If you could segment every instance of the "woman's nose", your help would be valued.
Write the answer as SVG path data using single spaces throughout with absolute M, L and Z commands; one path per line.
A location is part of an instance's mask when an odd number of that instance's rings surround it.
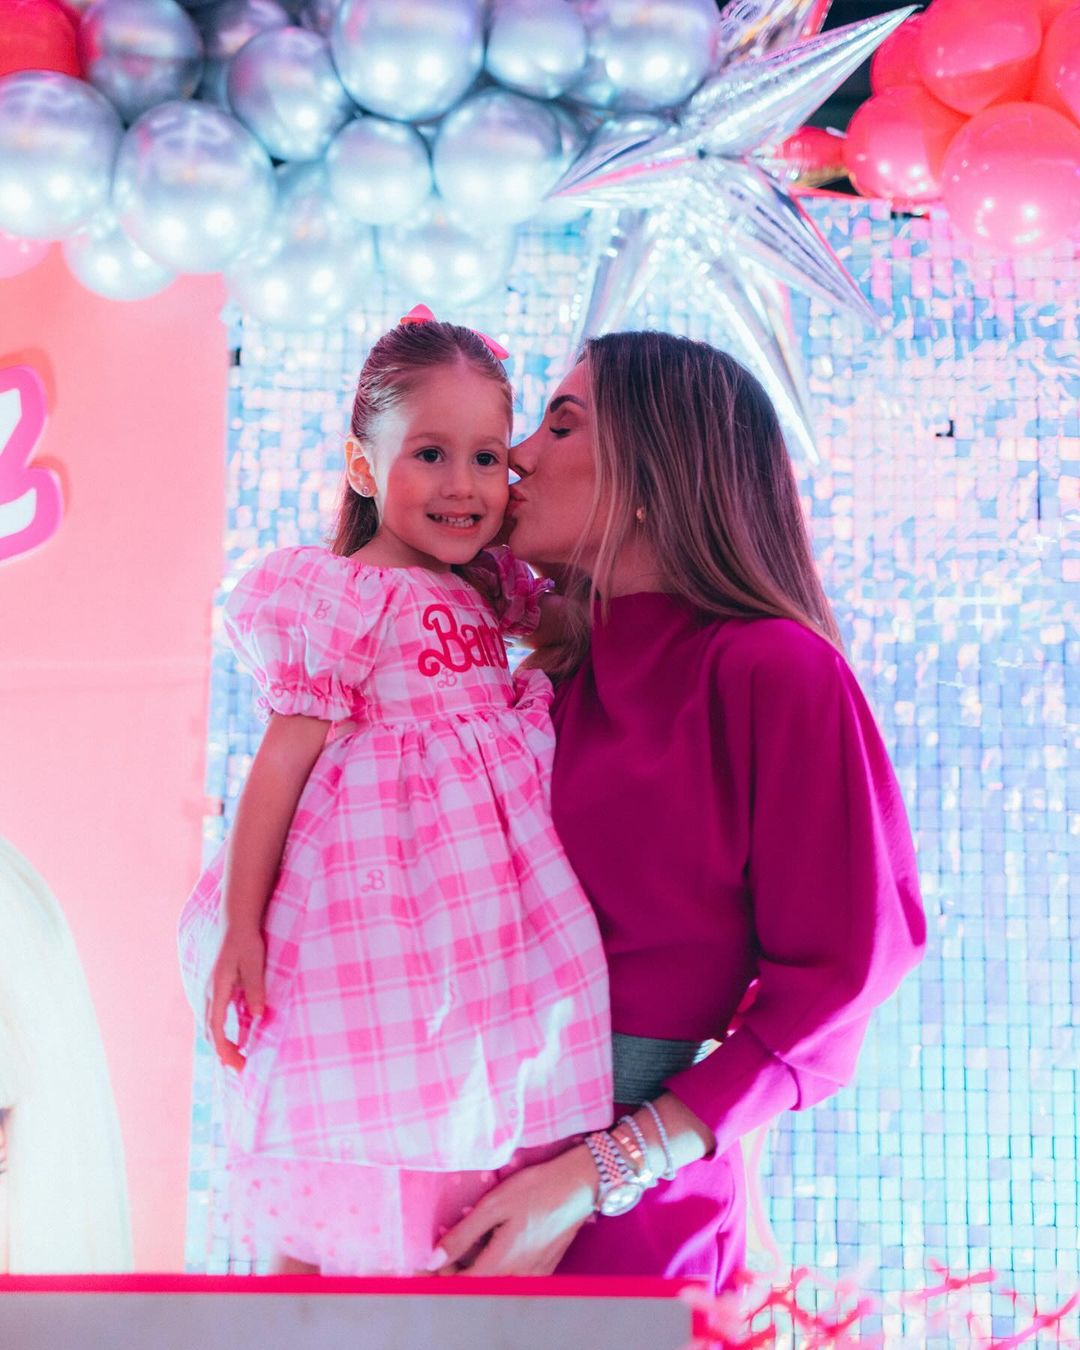
M 536 445 L 537 433 L 533 433 L 514 446 L 510 452 L 510 468 L 521 477 L 526 477 L 534 471 L 536 466 L 537 452 Z

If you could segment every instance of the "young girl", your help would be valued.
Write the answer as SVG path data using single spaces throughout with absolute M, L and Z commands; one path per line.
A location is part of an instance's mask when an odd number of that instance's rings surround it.
M 181 919 L 181 954 L 187 992 L 225 1067 L 232 1229 L 244 1253 L 282 1270 L 351 1274 L 424 1269 L 440 1236 L 506 1167 L 611 1118 L 610 1043 L 605 962 L 595 920 L 555 837 L 547 799 L 553 748 L 546 679 L 534 671 L 513 682 L 502 637 L 537 627 L 543 586 L 504 549 L 481 552 L 501 528 L 507 500 L 511 393 L 495 344 L 470 330 L 436 321 L 420 306 L 375 344 L 361 372 L 345 449 L 346 479 L 334 546 L 289 548 L 273 553 L 239 582 L 226 604 L 226 627 L 237 652 L 256 677 L 269 723 L 241 797 L 229 842 L 198 882 Z M 239 1034 L 225 1035 L 229 1003 L 237 1008 Z

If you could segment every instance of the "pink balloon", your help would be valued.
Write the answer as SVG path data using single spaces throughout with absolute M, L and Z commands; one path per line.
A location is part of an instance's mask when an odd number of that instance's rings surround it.
M 0 230 L 0 279 L 11 278 L 31 269 L 43 259 L 50 246 L 49 241 L 20 239 Z
M 942 191 L 941 168 L 948 146 L 966 123 L 963 116 L 939 102 L 920 85 L 906 85 L 874 95 L 857 109 L 849 125 L 845 146 L 845 162 L 857 190 L 864 195 L 884 197 L 895 205 L 906 207 L 940 199 Z
M 1076 4 L 1078 0 L 1034 0 L 1034 6 L 1042 24 L 1044 31 L 1049 29 L 1058 15 Z
M 877 94 L 891 88 L 922 83 L 916 64 L 916 52 L 923 15 L 916 15 L 906 20 L 883 41 L 874 53 L 870 67 L 870 84 L 872 92 Z
M 955 227 L 973 240 L 981 241 L 1002 252 L 1016 254 L 1038 251 L 1067 236 L 1080 219 L 1080 129 L 1061 114 L 1036 103 L 1018 102 L 992 107 L 976 115 L 954 138 L 946 153 L 942 170 L 944 200 Z
M 1036 101 L 1065 114 L 1080 124 L 1080 3 L 1075 3 L 1054 20 L 1045 36 L 1031 98 Z
M 778 149 L 778 155 L 802 177 L 824 181 L 843 176 L 845 171 L 844 158 L 844 137 L 819 127 L 804 125 L 782 142 Z
M 1042 39 L 1042 27 L 1034 0 L 935 0 L 922 17 L 915 61 L 924 85 L 941 101 L 962 113 L 973 114 L 994 103 L 1026 99 L 1030 91 Z

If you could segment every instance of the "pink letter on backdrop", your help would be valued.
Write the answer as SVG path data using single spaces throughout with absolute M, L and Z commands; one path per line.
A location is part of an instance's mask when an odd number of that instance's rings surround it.
M 46 414 L 44 389 L 38 374 L 28 366 L 17 366 L 0 370 L 0 563 L 42 545 L 55 533 L 61 521 L 63 506 L 59 480 L 51 470 L 29 466 L 30 457 L 44 429 Z

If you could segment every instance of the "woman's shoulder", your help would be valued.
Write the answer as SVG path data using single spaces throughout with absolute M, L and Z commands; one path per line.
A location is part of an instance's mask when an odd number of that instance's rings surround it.
M 726 682 L 743 681 L 765 689 L 802 687 L 818 688 L 849 680 L 850 671 L 843 654 L 828 640 L 799 622 L 783 618 L 762 617 L 753 619 L 718 620 L 707 625 L 705 634 L 712 666 Z

